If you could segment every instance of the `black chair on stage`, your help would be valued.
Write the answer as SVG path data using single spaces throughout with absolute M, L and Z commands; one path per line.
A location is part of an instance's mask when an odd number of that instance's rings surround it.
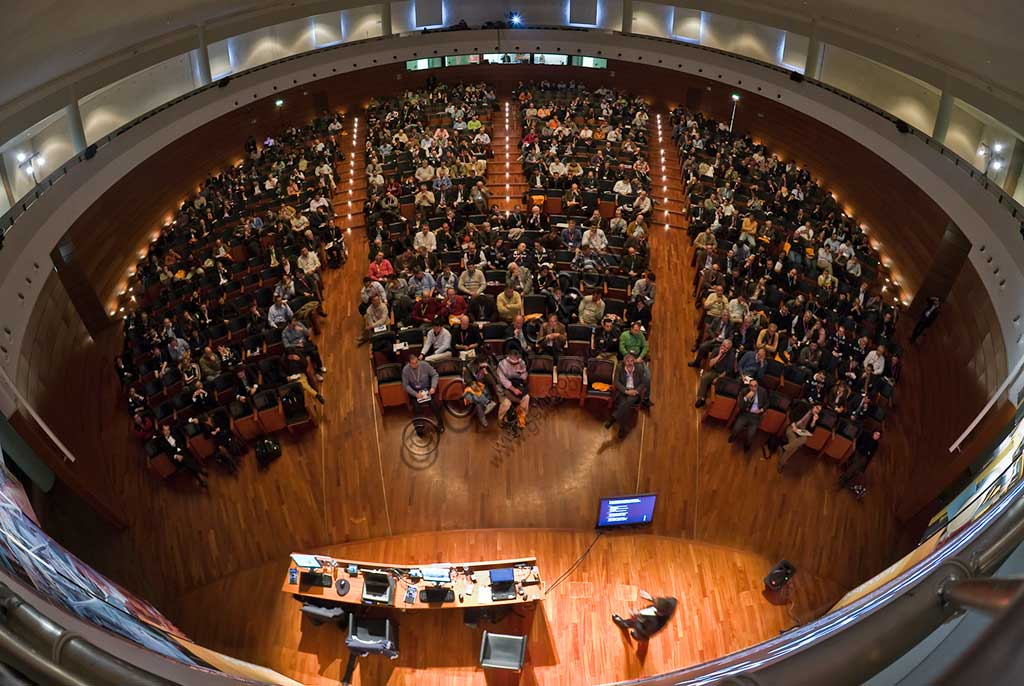
M 348 634 L 345 643 L 349 651 L 349 656 L 345 673 L 341 680 L 342 685 L 350 686 L 357 659 L 369 655 L 382 655 L 395 660 L 398 656 L 398 627 L 390 618 L 375 618 L 361 617 L 350 613 L 348 623 Z

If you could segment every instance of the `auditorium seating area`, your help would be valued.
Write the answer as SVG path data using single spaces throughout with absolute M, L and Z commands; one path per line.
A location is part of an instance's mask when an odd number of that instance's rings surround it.
M 654 209 L 648 153 L 653 130 L 645 100 L 607 89 L 589 90 L 577 83 L 519 84 L 503 116 L 521 126 L 515 168 L 487 169 L 497 144 L 488 131 L 502 111 L 489 84 L 438 86 L 371 103 L 367 111 L 365 211 L 370 263 L 361 301 L 380 406 L 411 406 L 400 377 L 404 360 L 422 350 L 429 327 L 438 321 L 457 337 L 463 314 L 475 328 L 473 349 L 496 362 L 514 345 L 529 353 L 530 396 L 597 400 L 602 413 L 614 403 L 611 383 L 630 323 L 640 320 L 646 365 L 655 291 L 647 236 Z M 341 117 L 324 115 L 310 126 L 246 145 L 246 161 L 208 180 L 161 232 L 138 267 L 136 309 L 125 315 L 125 348 L 117 364 L 149 468 L 163 479 L 186 470 L 202 481 L 206 461 L 214 458 L 233 470 L 251 440 L 314 422 L 324 370 L 314 341 L 323 312 L 321 268 L 345 260 L 344 236 L 332 217 Z M 900 308 L 886 296 L 886 276 L 865 232 L 805 170 L 779 161 L 761 146 L 713 120 L 677 108 L 669 116 L 686 190 L 688 232 L 693 241 L 693 300 L 703 311 L 692 366 L 702 367 L 697 403 L 750 446 L 737 427 L 751 378 L 768 392 L 754 427 L 764 437 L 763 458 L 781 450 L 780 471 L 799 446 L 848 467 L 841 482 L 863 496 L 861 474 L 874 452 L 901 371 L 900 349 L 893 339 Z M 527 180 L 520 204 L 504 210 L 492 201 L 487 181 L 510 172 Z M 454 347 L 429 351 L 444 388 L 465 377 L 467 366 Z M 565 328 L 555 347 L 542 347 L 541 329 L 551 314 Z M 286 324 L 293 316 L 301 322 L 286 346 Z M 464 275 L 472 268 L 480 283 L 469 287 Z M 720 355 L 724 339 L 734 347 L 731 356 Z M 810 406 L 822 408 L 807 428 Z M 375 294 L 382 302 L 368 314 Z
M 543 83 L 516 88 L 524 134 L 515 171 L 497 169 L 497 177 L 523 174 L 531 158 L 554 136 L 555 159 L 586 165 L 589 178 L 602 173 L 601 187 L 577 192 L 566 179 L 546 175 L 542 188 L 531 186 L 521 198 L 530 211 L 524 213 L 518 204 L 504 212 L 461 191 L 485 180 L 478 176 L 455 179 L 454 188 L 437 188 L 433 202 L 425 204 L 408 194 L 399 199 L 399 212 L 371 199 L 366 208 L 371 261 L 360 309 L 365 313 L 376 295 L 388 312 L 366 314 L 379 399 L 383 407 L 410 405 L 400 377 L 406 357 L 422 352 L 428 327 L 439 320 L 459 338 L 460 315 L 467 315 L 479 341 L 470 345 L 476 355 L 498 361 L 513 345 L 529 353 L 529 393 L 534 399 L 555 396 L 584 402 L 589 396 L 610 405 L 609 387 L 625 321 L 642 320 L 649 335 L 655 281 L 644 272 L 649 256 L 645 224 L 651 206 L 631 208 L 636 196 L 616 195 L 610 191 L 618 179 L 649 184 L 646 174 L 647 106 L 644 100 L 602 89 L 592 92 L 574 83 Z M 455 124 L 449 112 L 462 106 L 459 89 L 410 93 L 370 109 L 367 166 L 370 178 L 381 171 L 389 191 L 431 154 L 411 140 L 403 145 L 419 150 L 396 158 L 380 158 L 381 145 L 397 144 L 412 118 L 414 132 L 434 130 L 433 139 L 460 141 L 457 130 L 447 139 L 443 132 Z M 429 356 L 444 389 L 465 374 L 456 347 Z M 580 126 L 624 132 L 625 140 L 590 147 L 577 136 Z M 565 330 L 555 347 L 543 350 L 538 336 L 548 316 L 554 314 Z M 464 276 L 470 267 L 481 274 L 478 285 L 468 286 Z M 491 153 L 489 147 L 471 152 L 483 160 Z M 534 102 L 543 103 L 544 110 L 532 112 Z M 505 120 L 513 116 L 506 105 Z
M 901 307 L 894 296 L 887 295 L 889 279 L 865 231 L 806 170 L 778 159 L 748 136 L 733 133 L 717 121 L 678 108 L 671 113 L 672 140 L 677 144 L 689 201 L 689 234 L 693 238 L 694 304 L 703 310 L 692 367 L 704 368 L 697 406 L 707 405 L 705 417 L 725 422 L 737 437 L 736 422 L 747 410 L 742 397 L 752 397 L 749 379 L 768 390 L 754 427 L 767 438 L 761 456 L 767 460 L 776 449 L 782 452 L 778 470 L 800 446 L 845 468 L 838 482 L 861 498 L 866 491 L 859 479 L 874 453 L 887 414 L 894 405 L 894 388 L 901 375 L 903 350 L 894 338 Z M 712 383 L 716 394 L 706 400 Z
M 147 468 L 165 480 L 185 470 L 205 486 L 206 461 L 215 460 L 233 472 L 253 440 L 284 430 L 297 431 L 315 422 L 318 385 L 324 372 L 309 332 L 316 333 L 323 312 L 321 269 L 340 266 L 347 257 L 342 230 L 335 225 L 332 199 L 344 118 L 326 113 L 307 126 L 291 129 L 258 142 L 251 138 L 245 142 L 245 160 L 207 179 L 197 193 L 184 202 L 151 243 L 131 282 L 133 309 L 124 314 L 124 350 L 115 363 Z M 288 327 L 292 314 L 301 324 Z

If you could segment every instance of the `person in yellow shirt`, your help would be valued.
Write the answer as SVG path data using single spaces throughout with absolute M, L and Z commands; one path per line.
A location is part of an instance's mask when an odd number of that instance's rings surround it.
M 504 321 L 511 324 L 515 318 L 523 313 L 523 304 L 521 295 L 510 285 L 507 285 L 504 291 L 497 296 L 496 303 L 499 318 Z
M 756 247 L 756 239 L 758 227 L 758 221 L 752 214 L 748 214 L 743 219 L 741 225 L 741 233 L 739 239 L 741 241 L 747 242 L 752 248 Z

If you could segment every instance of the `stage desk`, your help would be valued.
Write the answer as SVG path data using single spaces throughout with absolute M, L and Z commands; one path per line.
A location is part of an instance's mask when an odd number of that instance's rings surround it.
M 317 555 L 317 559 L 321 564 L 319 573 L 329 575 L 331 582 L 330 586 L 305 585 L 291 579 L 300 578 L 303 571 L 318 571 L 300 569 L 292 562 L 285 575 L 282 591 L 296 596 L 301 599 L 378 607 L 392 607 L 400 610 L 467 609 L 496 607 L 537 602 L 544 597 L 543 583 L 536 565 L 536 558 L 526 558 L 489 561 L 411 565 L 339 559 Z M 363 601 L 363 570 L 390 571 L 396 580 L 393 603 L 389 605 Z M 452 589 L 455 598 L 449 602 L 422 602 L 419 591 L 438 585 L 432 582 L 413 580 L 413 571 L 440 567 L 449 567 L 451 581 L 440 586 Z M 516 594 L 514 599 L 494 601 L 490 598 L 489 570 L 513 568 Z M 337 580 L 347 580 L 350 586 L 343 596 L 336 591 Z M 415 602 L 406 602 L 407 591 L 410 587 L 416 590 Z M 347 570 L 353 565 L 358 571 L 353 575 Z

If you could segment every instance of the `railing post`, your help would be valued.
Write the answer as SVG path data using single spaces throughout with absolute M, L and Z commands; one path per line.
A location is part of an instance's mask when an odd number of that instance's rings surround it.
M 938 108 L 933 128 L 932 137 L 944 146 L 949 127 L 954 103 L 954 96 L 950 84 L 950 80 L 947 75 L 946 81 L 942 90 Z
M 207 42 L 204 25 L 201 24 L 197 26 L 197 48 L 193 51 L 194 57 L 194 67 L 195 77 L 199 87 L 209 85 L 212 81 L 212 75 Z
M 624 34 L 631 34 L 633 30 L 633 4 L 632 0 L 623 0 L 622 5 L 622 27 L 621 32 Z
M 69 101 L 64 110 L 67 117 L 71 138 L 73 148 L 76 155 L 81 153 L 87 148 L 87 140 L 77 94 L 73 88 L 69 93 Z
M 820 77 L 822 57 L 822 45 L 817 34 L 817 24 L 816 20 L 812 20 L 812 26 L 810 34 L 806 59 L 805 64 L 804 75 L 808 78 L 818 80 Z
M 13 207 L 16 201 L 13 190 L 5 164 L 0 163 L 0 184 L 2 184 L 7 201 L 8 207 Z
M 393 31 L 392 27 L 391 4 L 390 0 L 386 0 L 382 3 L 381 16 L 381 30 L 383 38 L 392 36 Z

